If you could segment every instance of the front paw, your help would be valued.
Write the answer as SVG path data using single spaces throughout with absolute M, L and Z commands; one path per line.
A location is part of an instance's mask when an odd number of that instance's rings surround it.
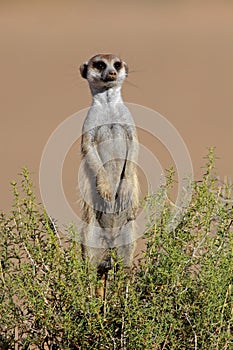
M 113 197 L 113 196 L 110 185 L 107 179 L 108 178 L 104 178 L 104 179 L 98 176 L 97 177 L 97 190 L 99 194 L 103 199 L 107 201 L 111 201 Z
M 125 209 L 128 204 L 132 201 L 133 193 L 133 187 L 132 183 L 128 180 L 126 179 L 122 179 L 120 185 L 118 193 L 118 196 L 119 206 L 121 210 Z

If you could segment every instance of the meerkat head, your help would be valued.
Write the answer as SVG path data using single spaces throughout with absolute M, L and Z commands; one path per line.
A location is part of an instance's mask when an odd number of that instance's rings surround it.
M 118 57 L 114 55 L 110 54 L 98 54 L 91 58 L 91 59 L 80 66 L 80 72 L 82 77 L 88 80 L 90 87 L 96 90 L 106 90 L 113 87 L 121 86 L 128 73 L 128 69 L 127 64 Z

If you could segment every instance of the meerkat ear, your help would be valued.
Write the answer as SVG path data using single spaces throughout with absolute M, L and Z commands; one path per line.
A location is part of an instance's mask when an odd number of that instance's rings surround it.
M 123 64 L 125 68 L 126 78 L 128 75 L 128 66 L 124 61 Z
M 81 75 L 84 79 L 87 79 L 87 74 L 88 62 L 83 63 L 80 67 L 80 71 Z

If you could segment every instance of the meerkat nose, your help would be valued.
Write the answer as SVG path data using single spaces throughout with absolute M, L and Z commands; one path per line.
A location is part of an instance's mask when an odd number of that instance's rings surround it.
M 109 71 L 108 74 L 107 78 L 111 80 L 115 80 L 117 76 L 117 72 L 113 70 L 111 71 Z

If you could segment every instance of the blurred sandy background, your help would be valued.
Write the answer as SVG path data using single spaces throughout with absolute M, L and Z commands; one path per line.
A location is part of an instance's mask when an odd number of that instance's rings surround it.
M 218 173 L 222 179 L 233 176 L 232 148 L 233 112 L 233 1 L 191 1 L 173 0 L 148 1 L 8 1 L 0 1 L 0 116 L 1 120 L 0 133 L 0 153 L 1 161 L 0 184 L 0 209 L 8 210 L 11 201 L 9 181 L 15 179 L 23 166 L 27 166 L 32 173 L 38 195 L 39 195 L 38 176 L 39 163 L 43 148 L 54 129 L 69 116 L 81 109 L 89 106 L 91 100 L 87 82 L 81 79 L 78 69 L 80 64 L 94 54 L 104 52 L 119 54 L 128 64 L 131 72 L 123 91 L 125 101 L 141 104 L 156 110 L 168 119 L 181 134 L 190 152 L 194 167 L 196 180 L 200 178 L 208 145 L 217 147 L 218 163 Z M 79 147 L 77 142 L 71 150 L 64 167 L 64 187 L 70 202 L 75 203 L 76 166 L 79 155 Z M 172 161 L 164 148 L 142 132 L 140 141 L 151 147 L 164 167 L 168 167 Z

